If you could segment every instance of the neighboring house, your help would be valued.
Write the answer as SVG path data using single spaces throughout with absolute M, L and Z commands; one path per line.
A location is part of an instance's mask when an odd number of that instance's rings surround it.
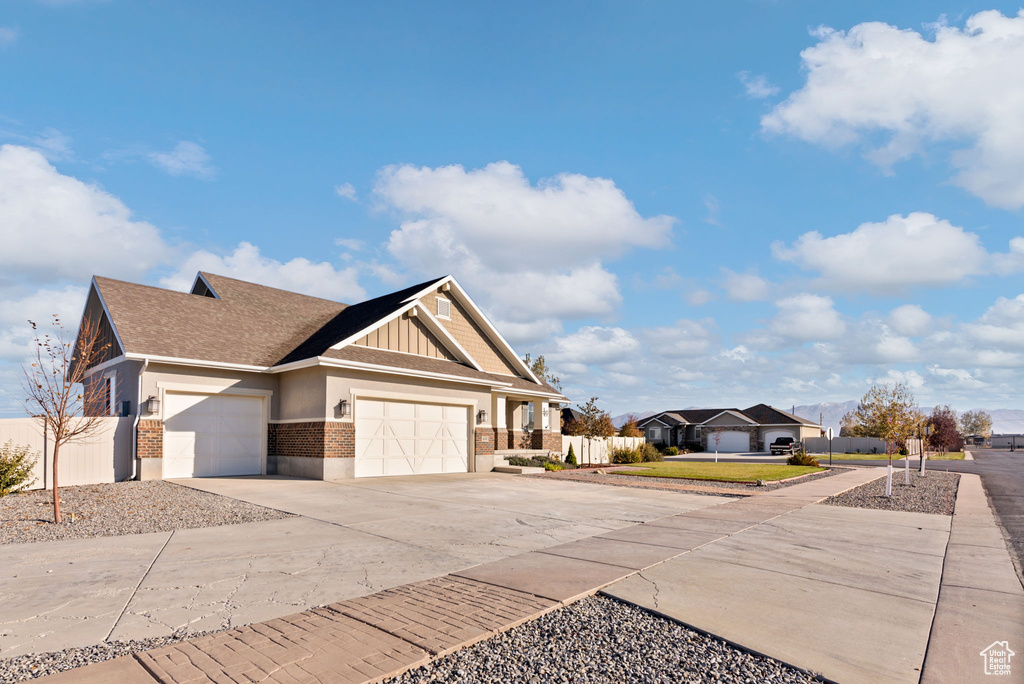
M 584 416 L 577 410 L 569 407 L 561 408 L 561 413 L 562 429 L 565 434 L 576 434 L 577 427 L 581 422 Z
M 770 444 L 779 437 L 791 437 L 797 440 L 821 436 L 822 427 L 808 420 L 764 404 L 759 404 L 743 410 L 735 408 L 689 409 L 666 411 L 644 418 L 637 423 L 648 442 L 665 446 L 698 447 L 708 451 L 739 452 L 768 451 Z
M 273 473 L 323 479 L 491 470 L 496 450 L 529 447 L 561 452 L 559 407 L 569 401 L 534 375 L 451 275 L 357 304 L 348 305 L 200 272 L 189 294 L 98 277 L 93 279 L 83 317 L 97 318 L 110 351 L 90 371 L 91 380 L 103 383 L 104 398 L 92 413 L 135 416 L 138 475 L 145 479 Z

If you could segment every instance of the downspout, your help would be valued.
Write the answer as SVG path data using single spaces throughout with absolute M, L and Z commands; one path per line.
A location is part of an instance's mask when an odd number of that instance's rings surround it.
M 142 390 L 143 376 L 149 364 L 149 359 L 145 359 L 139 372 L 138 381 L 136 412 L 135 419 L 133 423 L 132 448 L 132 471 L 131 480 L 137 480 L 139 475 L 138 468 L 137 443 L 138 439 L 138 426 L 141 419 L 142 407 Z

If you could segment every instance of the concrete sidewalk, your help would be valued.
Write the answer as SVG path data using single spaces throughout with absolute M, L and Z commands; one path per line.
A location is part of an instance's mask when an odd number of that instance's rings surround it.
M 243 627 L 43 679 L 50 682 L 96 682 L 118 680 L 120 684 L 239 681 L 284 682 L 369 682 L 393 675 L 552 610 L 644 570 L 663 565 L 682 554 L 714 546 L 807 506 L 809 500 L 853 487 L 879 476 L 876 471 L 856 470 L 819 481 L 792 486 L 793 496 L 739 500 L 687 511 L 590 537 L 478 565 L 449 575 Z M 831 482 L 826 494 L 818 483 Z

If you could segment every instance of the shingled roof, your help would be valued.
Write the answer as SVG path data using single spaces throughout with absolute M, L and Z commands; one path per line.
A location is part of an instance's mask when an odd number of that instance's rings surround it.
M 317 357 L 357 362 L 399 369 L 458 376 L 512 389 L 559 394 L 552 386 L 527 379 L 480 371 L 458 362 L 351 345 L 336 350 L 331 347 L 401 309 L 409 299 L 444 279 L 439 277 L 353 306 L 203 272 L 193 294 L 98 277 L 93 279 L 124 347 L 124 353 L 253 366 L 265 368 Z
M 697 425 L 702 424 L 724 412 L 732 412 L 743 416 L 760 425 L 776 425 L 793 424 L 816 425 L 810 421 L 762 403 L 743 410 L 736 408 L 686 409 L 665 411 L 649 416 L 638 423 L 642 425 L 654 419 L 664 422 L 668 419 L 671 424 L 688 424 Z

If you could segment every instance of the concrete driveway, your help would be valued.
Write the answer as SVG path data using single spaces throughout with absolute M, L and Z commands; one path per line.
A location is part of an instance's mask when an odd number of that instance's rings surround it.
M 338 483 L 271 477 L 181 480 L 177 483 L 293 513 L 295 518 L 132 536 L 0 546 L 0 600 L 5 607 L 0 623 L 0 654 L 4 657 L 116 640 L 165 635 L 181 630 L 214 630 L 287 615 L 308 608 L 462 570 L 475 565 L 600 534 L 628 526 L 722 503 L 727 498 L 515 477 L 490 473 L 365 479 Z

